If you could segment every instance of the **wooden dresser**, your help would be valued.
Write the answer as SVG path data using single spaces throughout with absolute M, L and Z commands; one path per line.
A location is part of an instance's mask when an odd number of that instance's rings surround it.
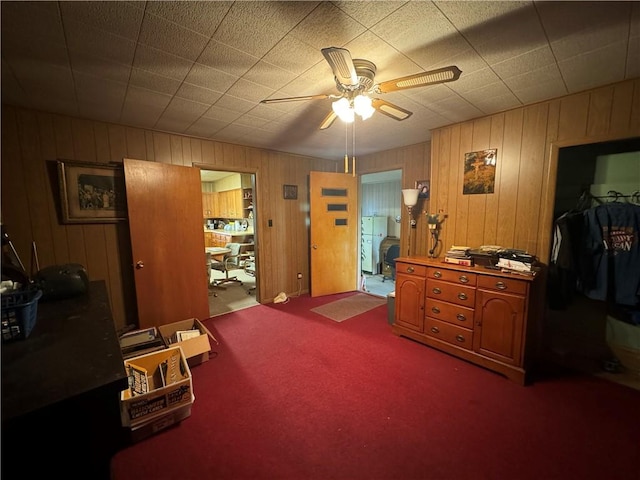
M 527 371 L 532 359 L 536 334 L 535 323 L 531 308 L 536 277 L 505 273 L 479 266 L 469 267 L 447 264 L 438 259 L 423 257 L 401 257 L 396 260 L 396 285 L 395 318 L 392 327 L 393 333 L 407 337 L 497 372 L 520 384 L 525 385 Z

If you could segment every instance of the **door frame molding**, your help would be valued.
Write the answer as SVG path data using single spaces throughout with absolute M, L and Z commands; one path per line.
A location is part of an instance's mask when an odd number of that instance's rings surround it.
M 254 249 L 256 276 L 256 284 L 255 297 L 257 302 L 261 304 L 261 291 L 259 283 L 261 278 L 265 278 L 262 274 L 258 244 L 260 240 L 261 226 L 256 220 L 259 215 L 259 202 L 258 187 L 260 180 L 260 169 L 255 167 L 231 166 L 208 164 L 206 163 L 192 162 L 192 166 L 201 170 L 222 171 L 232 173 L 249 174 L 253 174 L 253 183 L 252 187 L 253 191 L 254 233 Z

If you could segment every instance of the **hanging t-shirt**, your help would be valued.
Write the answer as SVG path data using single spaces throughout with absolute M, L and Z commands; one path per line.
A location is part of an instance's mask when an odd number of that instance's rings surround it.
M 584 254 L 590 256 L 593 276 L 588 275 L 584 282 L 584 294 L 590 298 L 597 300 L 608 300 L 618 304 L 635 306 L 639 304 L 640 283 L 640 206 L 628 203 L 612 202 L 585 211 L 585 223 Z

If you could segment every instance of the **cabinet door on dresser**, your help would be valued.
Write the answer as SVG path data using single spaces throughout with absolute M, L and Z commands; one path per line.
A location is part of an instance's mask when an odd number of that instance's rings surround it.
M 526 311 L 526 297 L 528 290 L 528 285 L 526 281 L 487 276 L 478 279 L 478 289 L 476 293 L 474 347 L 474 351 L 482 355 L 516 366 L 521 366 L 524 338 Z
M 424 323 L 425 285 L 426 281 L 425 277 L 426 269 L 422 266 L 396 262 L 396 278 L 395 285 L 396 297 L 395 320 L 396 324 L 419 332 L 423 332 Z

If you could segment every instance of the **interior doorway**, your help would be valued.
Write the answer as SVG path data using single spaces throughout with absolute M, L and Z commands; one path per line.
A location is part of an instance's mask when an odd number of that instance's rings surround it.
M 395 290 L 395 274 L 391 264 L 385 261 L 385 257 L 393 245 L 399 245 L 400 239 L 400 219 L 402 204 L 401 193 L 402 170 L 393 170 L 360 175 L 360 212 L 361 232 L 360 236 L 361 254 L 359 266 L 361 278 L 360 289 L 377 296 L 386 296 Z
M 586 295 L 576 287 L 577 279 L 572 271 L 562 266 L 564 261 L 553 262 L 553 253 L 551 258 L 547 292 L 548 303 L 543 332 L 543 350 L 545 358 L 559 365 L 584 372 L 640 390 L 640 378 L 622 365 L 616 365 L 617 358 L 608 341 L 614 327 L 620 325 L 619 306 L 609 295 L 603 300 Z M 558 156 L 555 202 L 553 211 L 554 227 L 559 226 L 564 215 L 577 215 L 580 220 L 583 212 L 607 203 L 632 201 L 633 192 L 640 190 L 640 138 L 559 148 Z M 616 192 L 624 196 L 620 198 L 609 192 Z M 559 238 L 555 235 L 551 245 Z M 616 338 L 617 343 L 625 339 Z
M 203 234 L 205 238 L 205 252 L 209 277 L 209 312 L 211 317 L 259 305 L 257 257 L 258 234 L 254 228 L 257 211 L 255 207 L 255 174 L 235 171 L 211 170 L 201 166 L 201 179 L 203 207 Z

